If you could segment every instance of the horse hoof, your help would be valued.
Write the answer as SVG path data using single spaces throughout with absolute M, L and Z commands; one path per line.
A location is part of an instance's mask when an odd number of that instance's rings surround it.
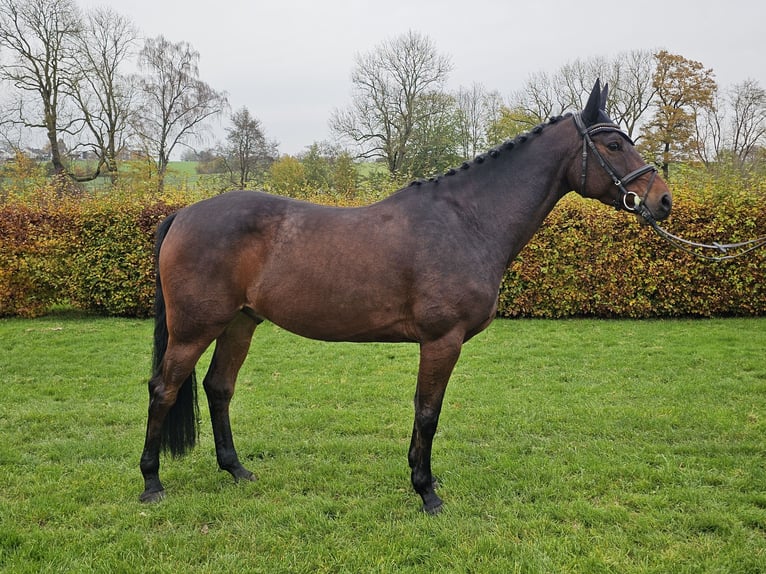
M 151 491 L 153 492 L 145 491 L 140 495 L 140 501 L 143 503 L 156 503 L 161 501 L 165 497 L 165 493 L 164 489 L 159 491 Z
M 430 506 L 424 504 L 422 508 L 423 512 L 429 515 L 434 516 L 440 514 L 443 509 L 443 504 L 440 500 L 439 502 Z
M 439 514 L 442 510 L 443 506 L 443 502 L 439 496 L 432 492 L 431 493 L 423 497 L 423 512 L 424 512 L 430 515 L 434 515 Z
M 232 471 L 229 471 L 233 478 L 235 482 L 244 481 L 254 482 L 258 480 L 256 475 L 243 467 Z

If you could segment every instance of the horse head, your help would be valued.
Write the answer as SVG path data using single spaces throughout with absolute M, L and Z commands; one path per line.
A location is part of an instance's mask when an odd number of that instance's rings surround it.
M 666 183 L 659 177 L 654 166 L 646 163 L 636 149 L 633 140 L 607 115 L 606 108 L 608 85 L 601 89 L 600 80 L 596 80 L 585 108 L 573 117 L 576 127 L 581 139 L 581 155 L 571 163 L 568 173 L 571 187 L 584 197 L 595 198 L 602 202 L 636 214 L 640 221 L 662 220 L 669 216 L 672 205 L 672 197 Z

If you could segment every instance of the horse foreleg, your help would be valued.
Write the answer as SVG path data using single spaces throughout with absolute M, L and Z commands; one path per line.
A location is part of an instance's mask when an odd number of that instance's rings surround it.
M 459 357 L 463 338 L 444 338 L 439 340 L 421 344 L 417 386 L 414 403 L 415 415 L 411 444 L 408 459 L 412 470 L 411 479 L 414 490 L 420 495 L 423 501 L 423 510 L 431 515 L 440 512 L 443 503 L 434 490 L 435 483 L 431 469 L 431 453 L 433 438 L 436 431 L 445 391 L 452 371 Z
M 218 338 L 211 364 L 204 380 L 204 388 L 207 396 L 214 436 L 217 461 L 220 468 L 227 471 L 237 480 L 255 480 L 255 476 L 241 464 L 235 449 L 230 423 L 229 406 L 234 393 L 237 374 L 243 363 L 249 348 L 253 332 L 258 323 L 247 315 L 239 314 Z

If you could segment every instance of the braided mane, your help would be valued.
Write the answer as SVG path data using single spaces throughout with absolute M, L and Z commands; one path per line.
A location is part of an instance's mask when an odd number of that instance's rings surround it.
M 443 175 L 431 177 L 427 179 L 418 179 L 411 182 L 409 186 L 418 186 L 428 182 L 436 183 L 443 177 L 453 176 L 459 172 L 467 170 L 474 166 L 482 164 L 489 158 L 494 159 L 498 157 L 501 153 L 506 153 L 511 151 L 518 146 L 523 144 L 532 137 L 541 134 L 546 126 L 555 124 L 566 118 L 571 117 L 571 112 L 563 115 L 555 116 L 550 117 L 548 121 L 540 124 L 530 130 L 504 142 L 482 154 L 477 155 L 472 161 L 465 161 L 457 168 L 452 168 L 446 171 Z

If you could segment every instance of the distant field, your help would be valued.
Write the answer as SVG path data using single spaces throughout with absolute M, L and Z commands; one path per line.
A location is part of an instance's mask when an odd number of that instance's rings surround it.
M 191 161 L 172 161 L 169 166 L 166 178 L 166 184 L 173 186 L 194 185 L 203 177 L 196 172 L 197 162 Z M 104 173 L 95 180 L 83 184 L 89 189 L 108 189 L 111 184 L 109 175 Z M 75 163 L 74 169 L 79 175 L 92 174 L 96 167 L 96 163 L 91 161 L 80 161 Z M 122 163 L 121 171 L 143 170 L 147 163 L 141 162 Z
M 374 175 L 385 174 L 389 172 L 385 164 L 380 162 L 373 162 L 365 161 L 363 162 L 359 162 L 355 164 L 357 166 L 357 170 L 360 176 L 365 177 L 369 177 L 374 174 Z
M 170 163 L 169 168 L 169 174 L 177 176 L 194 177 L 198 176 L 197 169 L 198 162 L 192 161 L 175 161 Z
M 212 177 L 209 175 L 201 175 L 197 173 L 197 168 L 198 162 L 194 161 L 174 161 L 170 163 L 166 183 L 170 185 L 182 186 L 183 185 L 193 185 L 202 179 Z M 355 164 L 360 176 L 366 178 L 374 174 L 383 174 L 387 173 L 385 165 L 377 162 L 359 162 Z M 82 173 L 88 173 L 95 169 L 95 162 L 79 162 L 78 171 Z M 89 184 L 98 188 L 109 186 L 109 179 L 107 175 L 102 175 L 95 183 Z
M 757 573 L 766 570 L 766 319 L 647 321 L 498 321 L 466 346 L 448 390 L 434 449 L 434 468 L 446 506 L 441 516 L 425 516 L 410 486 L 406 455 L 411 427 L 417 349 L 414 345 L 328 344 L 301 339 L 267 323 L 258 328 L 232 407 L 233 428 L 242 460 L 260 477 L 256 483 L 234 484 L 228 474 L 217 471 L 206 405 L 201 401 L 202 428 L 199 448 L 184 460 L 163 459 L 163 478 L 169 497 L 157 506 L 138 503 L 142 485 L 138 464 L 145 429 L 151 322 L 61 314 L 35 320 L 0 319 L 0 485 L 0 572 L 386 572 L 605 572 L 638 573 L 696 572 Z

